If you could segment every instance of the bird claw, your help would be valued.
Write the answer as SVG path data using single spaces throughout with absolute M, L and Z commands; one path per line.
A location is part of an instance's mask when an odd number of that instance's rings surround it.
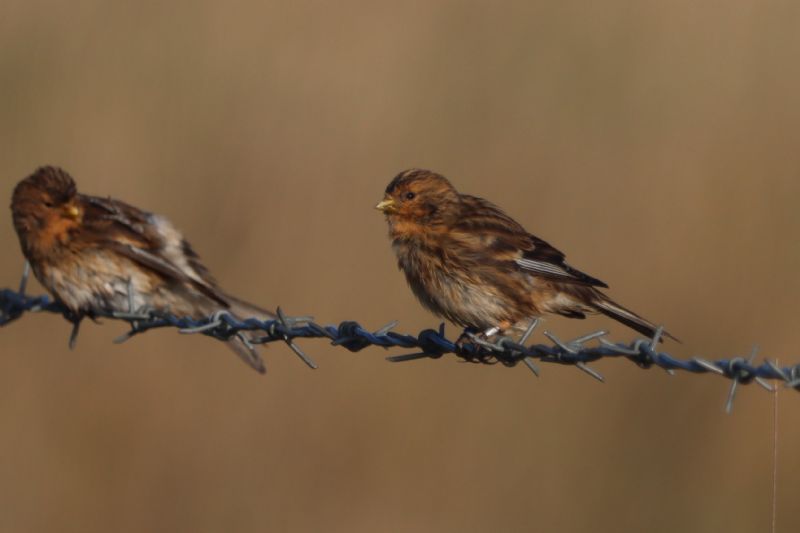
M 476 334 L 476 330 L 472 328 L 465 328 L 463 331 L 454 343 L 455 347 L 460 351 L 463 351 L 467 345 L 475 343 L 473 338 Z

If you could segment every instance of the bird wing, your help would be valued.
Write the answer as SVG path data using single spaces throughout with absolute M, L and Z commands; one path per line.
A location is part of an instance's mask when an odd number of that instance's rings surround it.
M 226 296 L 218 287 L 189 244 L 177 230 L 165 218 L 154 215 L 118 200 L 81 195 L 81 199 L 84 206 L 83 225 L 94 242 L 99 246 L 113 250 L 167 279 L 191 285 L 199 291 L 225 307 L 229 305 Z
M 463 195 L 462 200 L 463 215 L 457 222 L 454 229 L 474 245 L 479 244 L 487 257 L 497 261 L 507 262 L 515 269 L 559 282 L 591 286 L 608 287 L 607 284 L 576 269 L 567 264 L 563 253 L 545 241 L 527 232 L 522 226 L 496 206 L 481 198 Z
M 604 282 L 572 267 L 564 261 L 564 254 L 536 236 L 528 234 L 529 246 L 520 250 L 520 257 L 515 259 L 515 263 L 521 270 L 533 273 L 556 281 L 584 285 L 607 288 L 609 286 Z

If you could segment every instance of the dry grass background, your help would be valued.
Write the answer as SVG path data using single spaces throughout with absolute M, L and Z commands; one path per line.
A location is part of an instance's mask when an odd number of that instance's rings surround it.
M 62 164 L 88 193 L 111 195 L 171 217 L 187 233 L 225 287 L 256 302 L 314 315 L 325 324 L 354 318 L 374 328 L 395 317 L 408 332 L 439 323 L 416 303 L 395 267 L 383 220 L 372 207 L 395 172 L 410 166 L 432 167 L 450 176 L 462 190 L 492 198 L 537 234 L 565 250 L 573 264 L 609 282 L 616 299 L 670 327 L 685 343 L 667 347 L 679 355 L 746 355 L 753 343 L 782 363 L 800 362 L 796 341 L 800 226 L 800 70 L 800 4 L 792 1 L 664 2 L 353 2 L 34 2 L 5 0 L 0 10 L 0 191 L 9 197 L 14 183 L 42 163 Z M 322 368 L 312 373 L 283 346 L 268 349 L 269 375 L 260 377 L 211 340 L 156 331 L 119 347 L 110 343 L 122 325 L 86 326 L 75 352 L 66 350 L 68 326 L 56 316 L 30 316 L 0 332 L 0 531 L 554 531 L 751 532 L 768 530 L 771 504 L 772 397 L 757 388 L 742 389 L 733 416 L 721 413 L 728 384 L 722 379 L 641 371 L 622 361 L 597 364 L 609 382 L 602 386 L 575 369 L 547 366 L 538 382 L 525 370 L 459 364 L 453 359 L 390 366 L 377 348 L 354 355 L 319 342 L 303 343 Z M 800 521 L 794 508 L 800 476 L 799 396 L 786 391 L 781 400 L 778 531 L 797 531 Z M 0 286 L 15 286 L 22 262 L 9 217 L 0 227 Z M 631 332 L 599 319 L 584 323 L 551 318 L 546 326 L 564 337 L 603 325 L 625 340 Z

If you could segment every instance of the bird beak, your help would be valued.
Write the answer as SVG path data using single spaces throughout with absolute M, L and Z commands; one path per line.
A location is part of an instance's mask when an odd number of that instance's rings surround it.
M 64 214 L 69 218 L 76 220 L 78 219 L 80 214 L 80 210 L 74 205 L 68 205 L 64 207 Z
M 391 213 L 396 211 L 396 204 L 394 200 L 390 198 L 387 198 L 377 204 L 375 208 L 385 213 Z

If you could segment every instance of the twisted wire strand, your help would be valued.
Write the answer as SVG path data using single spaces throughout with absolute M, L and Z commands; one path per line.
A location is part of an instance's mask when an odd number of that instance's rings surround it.
M 140 309 L 125 313 L 98 314 L 88 318 L 111 318 L 127 322 L 132 329 L 114 341 L 118 343 L 153 329 L 174 328 L 185 334 L 200 334 L 222 340 L 238 336 L 252 345 L 283 341 L 311 368 L 316 368 L 315 363 L 295 344 L 294 339 L 323 338 L 352 352 L 357 352 L 370 346 L 417 350 L 412 353 L 386 357 L 392 363 L 428 358 L 437 359 L 447 354 L 452 354 L 465 361 L 488 364 L 498 363 L 511 367 L 523 362 L 538 377 L 539 369 L 536 362 L 572 365 L 600 381 L 605 378 L 587 364 L 605 358 L 619 357 L 627 359 L 643 369 L 658 367 L 672 374 L 676 371 L 718 375 L 733 380 L 725 408 L 730 412 L 738 385 L 755 382 L 770 391 L 774 390 L 767 380 L 779 381 L 796 390 L 800 390 L 800 364 L 783 368 L 768 360 L 755 365 L 756 348 L 746 357 L 712 360 L 702 358 L 680 359 L 657 349 L 661 333 L 660 328 L 652 339 L 639 339 L 626 344 L 607 341 L 604 330 L 563 342 L 550 332 L 543 332 L 554 344 L 525 345 L 539 322 L 535 320 L 520 339 L 500 336 L 490 340 L 466 330 L 457 342 L 446 338 L 443 324 L 437 329 L 425 329 L 415 336 L 391 331 L 398 323 L 393 322 L 375 331 L 369 331 L 355 321 L 343 321 L 338 326 L 317 324 L 309 317 L 289 317 L 278 307 L 276 319 L 263 321 L 254 318 L 238 319 L 224 310 L 199 320 Z M 22 283 L 19 291 L 0 289 L 0 328 L 32 312 L 45 312 L 61 314 L 74 325 L 70 343 L 74 344 L 81 318 L 73 315 L 62 305 L 47 296 L 27 296 Z

